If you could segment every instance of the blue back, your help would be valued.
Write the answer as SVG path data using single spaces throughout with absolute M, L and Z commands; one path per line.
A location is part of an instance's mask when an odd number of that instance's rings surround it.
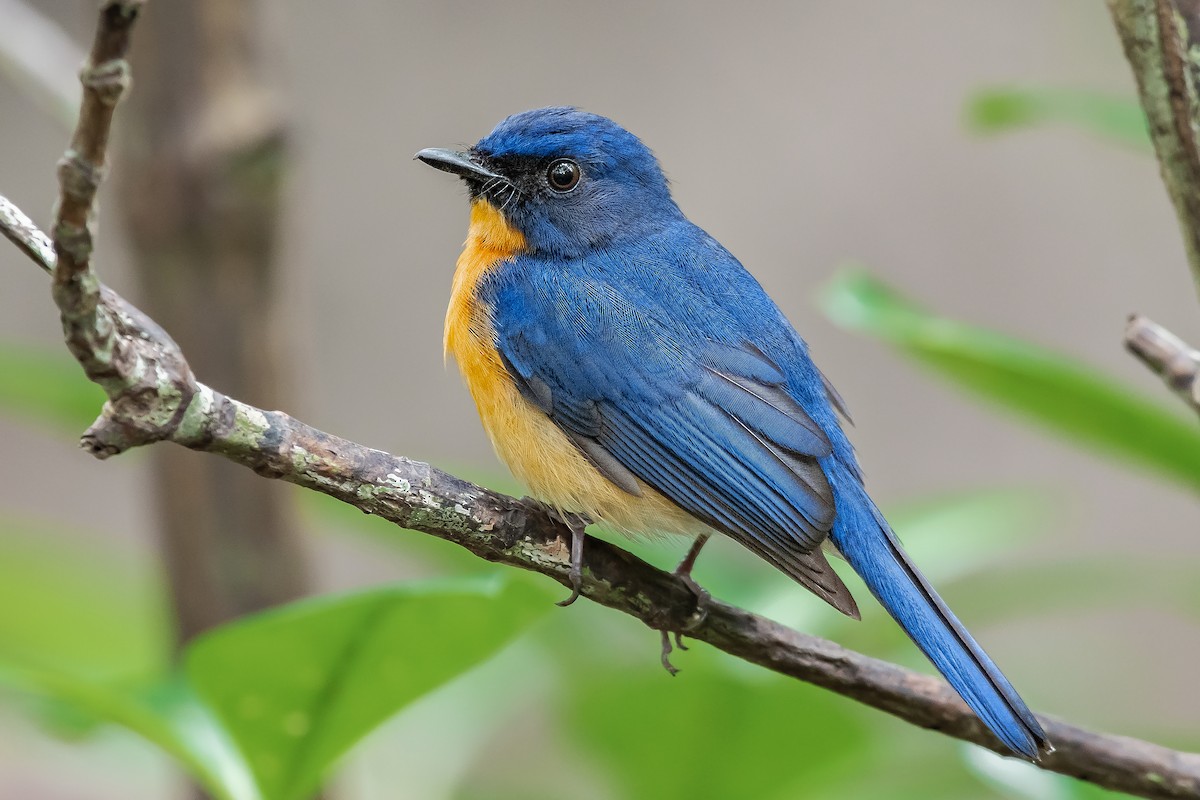
M 528 391 L 559 426 L 592 443 L 697 517 L 744 544 L 847 613 L 857 613 L 847 589 L 815 552 L 833 528 L 836 497 L 821 462 L 840 459 L 856 472 L 852 449 L 837 423 L 820 378 L 802 342 L 758 283 L 712 237 L 675 214 L 651 233 L 618 239 L 573 259 L 535 253 L 519 256 L 497 269 L 481 288 L 480 299 L 491 307 L 497 347 L 521 386 L 537 380 L 540 391 Z

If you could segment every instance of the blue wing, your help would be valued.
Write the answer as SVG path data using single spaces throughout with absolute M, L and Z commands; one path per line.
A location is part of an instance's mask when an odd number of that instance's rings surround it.
M 525 397 L 553 420 L 603 474 L 626 491 L 637 494 L 640 479 L 707 524 L 731 536 L 847 614 L 858 615 L 854 601 L 819 549 L 834 525 L 834 494 L 820 462 L 834 451 L 829 438 L 790 388 L 787 375 L 757 343 L 763 338 L 738 321 L 749 306 L 766 302 L 784 334 L 795 336 L 758 285 L 723 250 L 691 251 L 691 258 L 673 252 L 604 253 L 569 267 L 521 257 L 502 270 L 487 290 L 500 356 Z M 730 270 L 710 260 L 724 256 L 736 267 L 742 296 L 730 296 L 731 284 L 715 279 Z M 757 319 L 759 331 L 772 321 Z

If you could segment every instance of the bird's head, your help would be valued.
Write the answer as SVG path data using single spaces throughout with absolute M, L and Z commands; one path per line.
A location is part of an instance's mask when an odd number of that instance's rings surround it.
M 528 249 L 567 257 L 581 255 L 594 248 L 604 247 L 623 236 L 636 235 L 645 226 L 661 224 L 664 216 L 680 214 L 671 198 L 666 179 L 651 151 L 635 136 L 607 118 L 566 107 L 552 107 L 518 113 L 505 119 L 489 134 L 465 152 L 430 148 L 419 152 L 415 157 L 433 167 L 459 175 L 467 184 L 473 204 L 486 203 L 523 236 Z

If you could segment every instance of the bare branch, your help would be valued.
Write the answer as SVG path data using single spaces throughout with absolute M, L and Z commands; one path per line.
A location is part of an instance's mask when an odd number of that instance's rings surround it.
M 52 272 L 57 261 L 53 243 L 23 212 L 4 197 L 0 197 L 0 231 L 11 241 L 46 272 Z
M 95 279 L 90 263 L 92 202 L 103 169 L 111 111 L 127 81 L 128 69 L 123 59 L 138 2 L 111 0 L 103 5 L 101 22 L 85 79 L 84 112 L 60 173 L 64 190 L 55 229 L 55 297 L 62 312 L 67 343 L 91 379 L 103 387 L 109 398 L 99 418 L 83 436 L 84 446 L 101 459 L 150 442 L 172 441 L 194 450 L 217 453 L 258 473 L 318 491 L 397 524 L 456 543 L 483 559 L 543 574 L 566 586 L 569 582 L 569 533 L 538 504 L 494 493 L 425 464 L 364 447 L 313 428 L 281 412 L 260 410 L 198 383 L 178 346 L 158 325 Z M 736 657 L 831 690 L 915 724 L 1001 752 L 1007 752 L 944 681 L 862 655 L 715 600 L 702 620 L 695 619 L 695 595 L 682 581 L 601 540 L 587 540 L 583 596 L 637 618 L 654 630 L 683 631 Z M 1043 756 L 1039 766 L 1113 789 L 1151 798 L 1200 798 L 1200 755 L 1177 752 L 1139 740 L 1090 732 L 1053 719 L 1041 718 L 1056 751 Z M 0 228 L 44 269 L 53 263 L 40 232 L 14 207 L 0 197 Z
M 1135 314 L 1129 318 L 1124 337 L 1125 347 L 1164 381 L 1168 387 L 1194 410 L 1200 414 L 1200 381 L 1196 381 L 1200 368 L 1200 353 L 1172 333 L 1148 318 Z
M 67 345 L 89 377 L 103 387 L 111 399 L 104 412 L 83 439 L 99 455 L 107 454 L 106 439 L 129 439 L 130 431 L 117 432 L 108 428 L 125 428 L 130 424 L 117 406 L 141 403 L 148 392 L 162 393 L 169 388 L 159 380 L 167 369 L 191 373 L 173 341 L 156 325 L 116 295 L 103 290 L 91 267 L 95 216 L 95 198 L 106 168 L 107 148 L 113 112 L 129 84 L 130 67 L 125 59 L 131 34 L 142 4 L 141 0 L 107 0 L 101 6 L 95 37 L 89 57 L 79 76 L 84 88 L 79 118 L 69 148 L 57 166 L 61 190 L 52 237 L 57 261 L 53 273 L 53 297 L 60 310 Z

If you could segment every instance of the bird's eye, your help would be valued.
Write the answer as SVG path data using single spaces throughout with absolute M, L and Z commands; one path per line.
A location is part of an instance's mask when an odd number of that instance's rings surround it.
M 581 176 L 580 168 L 575 162 L 568 159 L 560 159 L 553 162 L 547 170 L 547 180 L 551 189 L 560 193 L 568 192 L 575 188 L 579 181 Z

